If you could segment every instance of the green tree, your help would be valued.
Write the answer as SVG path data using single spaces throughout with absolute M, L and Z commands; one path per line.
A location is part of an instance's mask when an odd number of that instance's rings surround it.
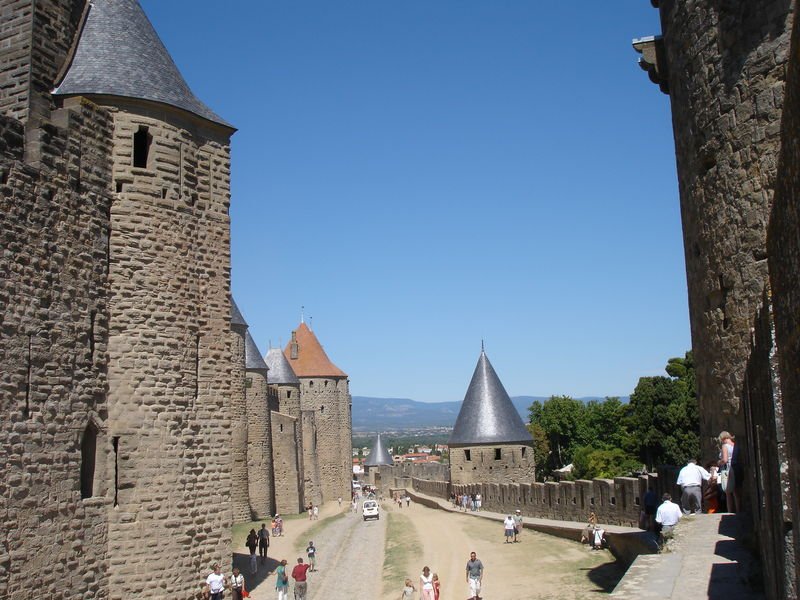
M 629 453 L 635 453 L 635 442 L 630 435 L 626 418 L 628 407 L 617 397 L 609 397 L 602 401 L 592 400 L 585 405 L 585 435 L 583 439 L 584 443 L 596 449 L 609 449 L 618 448 Z
M 630 399 L 627 422 L 631 437 L 636 440 L 639 456 L 650 469 L 660 464 L 683 464 L 689 457 L 699 457 L 699 419 L 695 389 L 695 376 L 692 352 L 687 352 L 684 358 L 671 358 L 665 369 L 669 376 L 643 377 L 639 381 Z
M 552 396 L 543 403 L 536 401 L 529 407 L 530 423 L 540 426 L 546 434 L 550 451 L 546 465 L 547 471 L 559 468 L 571 462 L 574 450 L 585 443 L 588 434 L 585 424 L 585 408 L 583 403 L 568 396 Z
M 589 445 L 576 449 L 573 461 L 574 468 L 573 473 L 574 477 L 579 479 L 610 478 L 629 475 L 638 465 L 636 460 L 620 448 L 594 448 Z
M 548 463 L 550 459 L 550 448 L 547 434 L 541 426 L 536 423 L 528 423 L 527 428 L 534 440 L 533 448 L 536 473 L 536 479 L 539 481 L 544 481 L 546 476 L 549 474 Z

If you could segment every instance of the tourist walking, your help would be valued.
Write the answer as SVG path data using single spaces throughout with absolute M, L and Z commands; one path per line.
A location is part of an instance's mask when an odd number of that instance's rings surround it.
M 514 542 L 518 542 L 518 537 L 521 533 L 523 526 L 523 518 L 521 514 L 521 510 L 517 509 L 513 517 L 514 523 Z
M 269 539 L 270 535 L 265 523 L 262 526 L 258 533 L 258 546 L 262 564 L 266 563 L 267 554 L 269 546 Z
M 420 577 L 420 600 L 434 600 L 434 592 L 433 579 L 429 567 L 425 566 Z
M 466 578 L 469 588 L 470 596 L 469 600 L 479 600 L 482 583 L 482 579 L 484 574 L 484 567 L 481 561 L 476 557 L 476 553 L 474 551 L 470 553 L 470 558 L 466 565 Z
M 256 574 L 258 566 L 257 563 L 256 552 L 258 545 L 258 537 L 256 533 L 255 529 L 251 529 L 246 540 L 246 546 L 248 547 L 250 554 L 250 574 Z
M 316 562 L 316 549 L 314 545 L 313 541 L 309 541 L 309 543 L 306 549 L 309 565 L 312 572 L 317 571 L 315 566 Z
M 295 581 L 294 588 L 294 596 L 295 600 L 306 600 L 307 590 L 307 572 L 310 565 L 304 563 L 302 557 L 298 557 L 297 562 L 292 571 L 292 577 Z
M 735 445 L 734 436 L 726 431 L 724 431 L 719 434 L 718 440 L 720 445 L 718 482 L 720 486 L 725 493 L 726 498 L 727 512 L 734 513 L 738 511 L 738 495 L 736 491 L 736 471 L 733 467 L 733 461 L 735 449 Z
M 243 594 L 245 587 L 244 575 L 240 574 L 240 570 L 236 567 L 234 567 L 229 583 L 231 590 L 233 600 L 243 600 Z
M 411 579 L 407 578 L 405 580 L 403 591 L 401 596 L 401 600 L 413 600 L 413 595 L 416 590 Z
M 225 577 L 221 572 L 219 565 L 215 563 L 212 567 L 212 573 L 207 576 L 206 583 L 210 600 L 222 600 L 224 589 L 226 584 Z
M 319 509 L 318 505 L 314 505 L 313 508 L 313 518 L 314 520 L 318 520 L 319 518 Z
M 288 600 L 289 577 L 286 571 L 287 559 L 282 559 L 276 570 L 276 580 L 277 600 Z
M 432 581 L 434 593 L 434 600 L 439 600 L 440 594 L 440 583 L 438 575 L 439 574 L 433 573 L 432 577 Z
M 505 543 L 511 543 L 514 536 L 514 520 L 510 514 L 504 520 L 503 525 L 504 523 L 505 539 Z
M 480 511 L 482 503 L 482 501 L 481 494 L 476 494 L 475 497 L 475 503 L 476 511 Z

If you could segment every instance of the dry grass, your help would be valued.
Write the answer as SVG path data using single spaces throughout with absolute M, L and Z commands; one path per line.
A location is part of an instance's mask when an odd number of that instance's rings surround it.
M 414 550 L 419 548 L 420 542 L 410 518 L 402 514 L 391 512 L 385 513 L 387 520 L 387 527 L 383 571 L 383 596 L 392 595 L 396 592 L 398 596 L 403 586 L 404 581 L 410 572 L 410 565 Z

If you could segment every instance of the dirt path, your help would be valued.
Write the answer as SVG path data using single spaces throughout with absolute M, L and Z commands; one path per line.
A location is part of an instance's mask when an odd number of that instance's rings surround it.
M 524 531 L 518 544 L 504 544 L 502 524 L 466 515 L 431 509 L 412 503 L 411 508 L 388 506 L 386 510 L 408 517 L 421 543 L 419 548 L 410 548 L 406 554 L 408 574 L 417 588 L 422 567 L 426 565 L 439 575 L 442 586 L 440 600 L 463 600 L 469 596 L 465 580 L 465 567 L 470 551 L 475 551 L 486 568 L 482 597 L 487 600 L 582 599 L 611 591 L 622 571 L 607 551 L 589 551 L 586 546 L 531 531 Z M 383 596 L 384 600 L 397 600 L 400 596 L 403 576 L 399 576 Z

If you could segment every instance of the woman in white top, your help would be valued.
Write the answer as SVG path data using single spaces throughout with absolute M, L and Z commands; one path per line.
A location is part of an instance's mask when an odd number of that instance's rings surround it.
M 433 579 L 429 567 L 425 566 L 420 577 L 420 600 L 434 600 L 434 592 Z

